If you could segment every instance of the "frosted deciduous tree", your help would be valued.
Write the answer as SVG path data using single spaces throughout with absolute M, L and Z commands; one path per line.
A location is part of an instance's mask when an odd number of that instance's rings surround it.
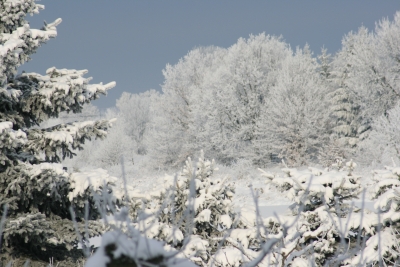
M 154 110 L 155 106 L 159 105 L 160 94 L 154 90 L 150 90 L 143 93 L 135 94 L 123 93 L 117 101 L 116 105 L 118 109 L 118 115 L 119 119 L 124 126 L 124 131 L 134 143 L 134 153 L 141 155 L 146 154 L 148 150 L 146 146 L 145 139 L 146 135 L 148 135 L 149 129 L 152 121 L 155 117 Z
M 390 165 L 394 159 L 398 163 L 400 159 L 400 107 L 398 103 L 394 108 L 388 111 L 386 115 L 382 115 L 374 119 L 371 125 L 372 130 L 369 134 L 367 139 L 363 140 L 359 145 L 358 158 L 366 165 L 373 163 L 381 165 Z
M 157 114 L 150 132 L 148 142 L 151 156 L 160 164 L 172 165 L 176 165 L 185 161 L 188 156 L 194 153 L 204 146 L 205 148 L 209 147 L 208 138 L 209 133 L 205 128 L 205 123 L 207 120 L 207 111 L 210 110 L 210 89 L 207 85 L 210 81 L 210 76 L 220 64 L 221 58 L 224 54 L 224 49 L 213 47 L 208 47 L 204 48 L 197 48 L 191 51 L 175 65 L 167 65 L 163 72 L 165 80 L 162 86 L 163 94 L 162 96 L 154 107 Z
M 394 18 L 391 22 L 389 19 L 384 19 L 378 22 L 375 30 L 376 42 L 376 50 L 379 60 L 379 66 L 373 69 L 375 76 L 374 82 L 378 85 L 380 95 L 383 99 L 382 108 L 384 114 L 389 109 L 393 107 L 400 97 L 400 22 L 400 12 L 398 11 L 394 14 Z
M 259 144 L 263 151 L 278 155 L 280 158 L 284 158 L 289 165 L 303 165 L 308 161 L 317 159 L 318 149 L 326 142 L 327 136 L 326 131 L 327 115 L 325 111 L 327 104 L 326 95 L 327 87 L 318 72 L 318 65 L 306 46 L 304 50 L 298 49 L 295 55 L 287 58 L 282 64 L 282 67 L 277 75 L 275 84 L 270 90 L 268 97 L 267 107 L 263 112 L 259 127 L 260 135 Z
M 119 164 L 123 156 L 126 160 L 131 159 L 134 149 L 135 145 L 131 137 L 125 131 L 125 125 L 123 121 L 116 120 L 114 127 L 110 130 L 106 139 L 97 141 L 92 145 L 92 154 L 88 161 L 92 166 L 101 167 L 101 166 L 108 167 Z
M 31 0 L 0 0 L 0 7 L 0 182 L 0 214 L 5 219 L 1 234 L 0 261 L 4 264 L 13 259 L 15 265 L 19 265 L 28 257 L 33 261 L 42 260 L 48 261 L 49 257 L 53 257 L 57 260 L 65 260 L 82 256 L 77 249 L 78 237 L 85 227 L 84 218 L 87 219 L 88 231 L 84 237 L 85 243 L 90 236 L 101 234 L 102 226 L 96 220 L 100 214 L 94 207 L 96 195 L 108 194 L 107 188 L 115 180 L 106 173 L 99 170 L 92 173 L 67 173 L 59 162 L 66 157 L 72 157 L 75 150 L 80 150 L 85 140 L 92 138 L 104 138 L 111 124 L 108 120 L 98 121 L 74 122 L 40 129 L 40 124 L 50 118 L 58 117 L 61 112 L 80 113 L 84 104 L 98 98 L 100 94 L 105 94 L 107 90 L 115 86 L 114 82 L 107 84 L 89 84 L 90 78 L 85 78 L 86 70 L 73 70 L 49 68 L 44 76 L 37 73 L 27 73 L 17 74 L 17 68 L 29 58 L 39 46 L 57 35 L 56 27 L 62 19 L 46 24 L 41 30 L 31 29 L 25 19 L 26 13 L 37 13 L 44 7 Z M 70 206 L 74 211 L 77 222 L 75 229 L 70 210 Z M 89 210 L 85 213 L 85 202 Z
M 212 149 L 215 150 L 218 159 L 229 164 L 234 159 L 242 157 L 246 157 L 256 161 L 261 157 L 257 154 L 261 152 L 255 147 L 255 143 L 258 138 L 257 131 L 257 124 L 263 111 L 263 107 L 266 103 L 269 96 L 270 87 L 276 82 L 276 70 L 281 68 L 282 62 L 289 56 L 291 52 L 287 44 L 279 37 L 262 34 L 258 35 L 252 35 L 247 39 L 241 38 L 232 46 L 228 50 L 223 63 L 216 73 L 212 83 L 213 93 L 213 99 L 211 112 L 207 127 L 210 131 Z

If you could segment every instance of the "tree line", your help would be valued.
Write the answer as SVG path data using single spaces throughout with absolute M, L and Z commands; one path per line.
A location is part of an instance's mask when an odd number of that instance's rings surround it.
M 336 158 L 356 158 L 358 162 L 368 164 L 373 161 L 378 164 L 391 162 L 391 158 L 398 160 L 398 142 L 400 138 L 395 130 L 400 115 L 398 104 L 400 89 L 399 83 L 400 67 L 400 13 L 396 12 L 393 20 L 383 19 L 377 23 L 373 32 L 362 26 L 356 32 L 351 32 L 343 37 L 341 50 L 331 56 L 324 47 L 316 57 L 307 46 L 294 49 L 280 37 L 261 34 L 239 39 L 235 44 L 228 48 L 214 47 L 199 47 L 192 50 L 174 65 L 167 65 L 163 72 L 165 79 L 162 85 L 162 93 L 152 90 L 139 94 L 123 93 L 113 110 L 107 110 L 108 117 L 117 117 L 119 121 L 104 144 L 95 145 L 98 157 L 92 160 L 104 164 L 117 164 L 120 160 L 120 156 L 128 150 L 133 154 L 148 155 L 154 167 L 180 165 L 189 156 L 203 148 L 206 155 L 226 165 L 241 159 L 250 160 L 255 166 L 265 166 L 283 159 L 289 166 L 298 166 L 310 163 L 319 163 L 328 167 Z

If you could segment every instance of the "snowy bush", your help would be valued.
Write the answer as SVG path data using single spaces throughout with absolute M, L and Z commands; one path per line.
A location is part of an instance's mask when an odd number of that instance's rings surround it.
M 272 259 L 285 265 L 289 263 L 293 266 L 314 265 L 321 266 L 333 264 L 339 264 L 342 260 L 350 257 L 348 249 L 359 246 L 359 239 L 374 233 L 374 214 L 369 214 L 363 211 L 359 211 L 343 201 L 356 198 L 361 191 L 360 176 L 353 174 L 355 163 L 350 161 L 342 168 L 330 170 L 322 170 L 315 168 L 310 168 L 301 171 L 291 168 L 283 168 L 284 175 L 272 175 L 262 170 L 262 175 L 286 194 L 294 203 L 290 206 L 293 216 L 270 217 L 264 220 L 265 224 L 271 232 L 282 235 L 282 240 L 279 245 L 281 249 L 274 251 Z
M 382 211 L 379 215 L 366 209 L 360 209 L 347 201 L 359 197 L 361 190 L 361 177 L 353 172 L 357 164 L 351 161 L 346 163 L 339 161 L 334 165 L 327 169 L 310 168 L 303 170 L 291 168 L 282 168 L 283 175 L 272 174 L 262 170 L 262 175 L 271 183 L 286 194 L 294 203 L 290 206 L 291 214 L 277 217 L 261 218 L 256 210 L 246 209 L 235 211 L 230 200 L 234 192 L 233 186 L 212 176 L 216 168 L 212 161 L 206 161 L 203 154 L 195 165 L 189 158 L 181 172 L 174 176 L 165 176 L 165 186 L 155 188 L 149 196 L 130 190 L 130 210 L 124 208 L 115 215 L 115 221 L 111 226 L 112 231 L 104 236 L 103 243 L 94 256 L 87 262 L 87 266 L 94 266 L 102 261 L 110 264 L 158 262 L 171 266 L 188 263 L 183 260 L 188 259 L 200 266 L 357 266 L 380 266 L 384 263 L 391 266 L 398 261 L 398 228 L 397 223 L 400 219 L 398 209 L 400 169 L 396 167 L 389 167 L 385 170 L 374 170 L 374 179 L 376 183 L 370 190 L 376 199 L 375 208 Z M 154 250 L 141 244 L 154 245 Z M 152 238 L 164 242 L 159 243 Z
M 359 263 L 370 266 L 396 266 L 400 264 L 400 251 L 399 232 L 400 212 L 398 207 L 400 206 L 400 168 L 395 166 L 391 168 L 387 166 L 385 170 L 373 170 L 373 179 L 375 182 L 370 189 L 372 198 L 375 199 L 374 208 L 378 211 L 378 215 L 375 218 L 374 222 L 376 226 L 376 231 L 371 233 L 371 237 L 365 242 L 365 247 L 360 251 L 351 259 L 347 262 L 349 267 Z
M 154 266 L 177 267 L 192 267 L 196 266 L 195 264 L 190 262 L 186 259 L 178 258 L 176 256 L 176 251 L 169 251 L 164 248 L 162 243 L 158 241 L 144 237 L 138 232 L 128 235 L 125 233 L 117 231 L 111 231 L 106 233 L 102 237 L 102 244 L 90 258 L 86 262 L 85 267 L 106 267 L 129 266 Z
M 311 167 L 303 171 L 287 168 L 282 169 L 284 176 L 274 175 L 261 170 L 264 177 L 288 195 L 294 202 L 290 207 L 293 215 L 265 218 L 264 223 L 270 232 L 282 235 L 282 239 L 270 256 L 280 266 L 396 266 L 399 262 L 399 233 L 398 224 L 400 217 L 398 210 L 400 192 L 395 191 L 400 187 L 399 179 L 400 171 L 399 167 L 388 167 L 384 170 L 373 170 L 375 183 L 371 188 L 372 197 L 376 199 L 375 204 L 376 213 L 363 208 L 359 208 L 345 201 L 357 198 L 361 191 L 360 176 L 354 174 L 355 163 L 351 161 L 343 165 L 340 161 L 331 169 L 322 170 Z M 365 201 L 365 193 L 362 200 Z
M 149 198 L 136 192 L 130 192 L 131 202 L 130 214 L 135 228 L 139 230 L 149 238 L 153 238 L 164 241 L 167 245 L 172 247 L 179 251 L 179 257 L 184 257 L 189 259 L 200 266 L 240 266 L 244 264 L 253 262 L 251 266 L 255 266 L 262 259 L 261 254 L 266 255 L 273 243 L 278 242 L 274 239 L 266 242 L 267 233 L 263 232 L 257 222 L 256 213 L 252 210 L 243 209 L 239 212 L 233 211 L 232 198 L 234 194 L 234 185 L 228 183 L 228 177 L 221 179 L 213 177 L 215 166 L 213 161 L 205 160 L 203 152 L 195 165 L 189 157 L 181 172 L 173 176 L 166 175 L 164 181 L 165 185 L 152 191 Z

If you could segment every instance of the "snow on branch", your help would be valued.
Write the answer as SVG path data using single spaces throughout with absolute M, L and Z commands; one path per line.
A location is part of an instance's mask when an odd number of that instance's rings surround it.
M 24 149 L 37 156 L 40 157 L 43 150 L 45 158 L 56 162 L 60 162 L 61 158 L 70 157 L 76 155 L 71 151 L 77 149 L 81 150 L 85 140 L 91 140 L 91 138 L 98 138 L 102 139 L 107 136 L 107 131 L 112 125 L 113 120 L 102 120 L 98 121 L 75 122 L 71 123 L 57 125 L 53 127 L 45 129 L 30 129 L 28 132 L 28 141 Z
M 89 84 L 90 78 L 83 77 L 87 72 L 87 70 L 77 70 L 57 69 L 53 67 L 47 70 L 47 74 L 43 76 L 36 73 L 24 73 L 19 76 L 14 83 L 16 88 L 24 92 L 28 88 L 36 88 L 29 93 L 22 95 L 21 102 L 24 112 L 29 112 L 36 122 L 41 122 L 51 117 L 57 117 L 60 113 L 64 111 L 77 113 L 81 111 L 84 104 L 96 99 L 102 94 L 106 94 L 106 91 L 114 87 L 117 83 L 113 82 L 103 85 L 102 83 L 98 84 Z

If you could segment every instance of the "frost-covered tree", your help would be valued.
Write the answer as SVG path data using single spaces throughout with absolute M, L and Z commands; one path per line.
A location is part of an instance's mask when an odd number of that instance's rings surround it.
M 17 74 L 17 70 L 39 46 L 57 34 L 56 27 L 62 19 L 45 25 L 41 30 L 31 29 L 25 19 L 26 13 L 37 13 L 45 7 L 36 4 L 33 0 L 0 0 L 0 7 L 0 185 L 0 214 L 5 220 L 1 235 L 0 261 L 4 264 L 13 259 L 15 265 L 20 265 L 29 257 L 33 262 L 42 260 L 47 261 L 51 257 L 58 261 L 81 257 L 81 252 L 77 250 L 79 232 L 83 234 L 85 227 L 84 218 L 86 218 L 88 231 L 83 240 L 101 233 L 102 225 L 96 221 L 100 214 L 95 208 L 95 197 L 104 193 L 108 194 L 107 187 L 116 180 L 100 169 L 92 173 L 69 173 L 59 164 L 63 158 L 74 156 L 74 150 L 80 150 L 86 139 L 105 137 L 110 125 L 110 121 L 90 121 L 61 124 L 41 129 L 40 124 L 50 118 L 58 117 L 61 112 L 80 113 L 84 104 L 98 98 L 100 94 L 105 94 L 107 90 L 115 86 L 114 82 L 107 84 L 89 84 L 90 78 L 85 78 L 86 70 L 73 70 L 49 68 L 44 76 L 37 73 L 27 73 Z M 77 221 L 75 229 L 70 208 L 74 209 L 73 213 Z M 85 213 L 85 202 L 89 210 Z
M 228 50 L 223 63 L 216 73 L 213 79 L 213 84 L 209 84 L 213 89 L 213 99 L 211 112 L 207 124 L 211 134 L 210 137 L 212 147 L 218 159 L 226 163 L 230 163 L 233 160 L 241 157 L 245 157 L 255 161 L 256 164 L 259 158 L 266 158 L 257 154 L 263 153 L 255 144 L 259 138 L 258 134 L 257 125 L 263 112 L 263 107 L 267 103 L 270 88 L 276 81 L 277 70 L 281 68 L 283 61 L 292 54 L 287 44 L 279 37 L 271 36 L 264 34 L 252 35 L 247 39 L 241 38 L 232 46 Z
M 332 120 L 333 127 L 332 128 L 335 139 L 342 143 L 343 146 L 348 146 L 353 147 L 358 141 L 358 134 L 357 130 L 359 125 L 357 122 L 358 117 L 359 107 L 352 99 L 354 99 L 353 93 L 345 87 L 341 87 L 336 89 L 332 92 L 330 92 L 328 96 L 331 102 L 330 109 Z
M 106 140 L 100 140 L 96 141 L 91 145 L 90 150 L 91 156 L 87 162 L 81 162 L 81 165 L 89 162 L 92 166 L 99 167 L 108 167 L 119 164 L 121 161 L 121 157 L 131 160 L 135 145 L 131 137 L 125 131 L 125 126 L 123 122 L 117 120 L 115 124 L 108 134 Z
M 327 49 L 323 47 L 321 50 L 321 54 L 318 57 L 318 59 L 320 67 L 320 74 L 326 81 L 330 80 L 332 73 L 331 75 L 332 69 L 332 58 L 331 54 L 328 54 Z
M 319 66 L 306 46 L 304 50 L 298 49 L 293 57 L 287 57 L 277 75 L 275 84 L 271 87 L 266 106 L 259 121 L 259 125 L 260 137 L 258 141 L 262 151 L 265 153 L 277 154 L 280 158 L 284 158 L 289 165 L 302 165 L 311 160 L 316 160 L 319 148 L 326 142 L 327 136 L 326 124 L 327 122 L 327 115 L 325 111 L 327 104 L 326 95 L 327 87 L 317 70 Z
M 356 145 L 358 141 L 359 135 L 363 133 L 368 127 L 367 119 L 363 119 L 362 102 L 365 98 L 365 87 L 370 85 L 368 83 L 370 72 L 369 65 L 375 64 L 374 37 L 365 27 L 361 27 L 357 33 L 352 32 L 346 35 L 342 41 L 342 49 L 338 52 L 333 61 L 334 70 L 332 77 L 332 81 L 334 85 L 334 89 L 329 95 L 331 105 L 330 113 L 333 120 L 333 132 L 335 136 L 344 147 L 352 147 Z
M 188 156 L 205 147 L 206 152 L 209 145 L 208 139 L 209 134 L 205 127 L 207 119 L 207 111 L 211 109 L 210 103 L 211 93 L 211 89 L 207 84 L 212 83 L 212 73 L 220 66 L 220 62 L 225 52 L 225 49 L 214 47 L 200 47 L 192 50 L 175 65 L 167 65 L 163 72 L 165 80 L 162 86 L 163 94 L 154 106 L 155 116 L 147 140 L 150 156 L 155 159 L 157 164 L 172 166 L 176 166 L 184 162 Z
M 343 46 L 341 50 L 335 57 L 333 63 L 334 68 L 333 79 L 337 86 L 337 90 L 332 93 L 332 99 L 333 103 L 331 113 L 337 124 L 334 128 L 334 132 L 347 143 L 346 145 L 353 146 L 357 144 L 358 139 L 363 140 L 366 136 L 366 131 L 370 129 L 372 120 L 378 116 L 385 115 L 396 103 L 399 99 L 400 94 L 398 80 L 398 70 L 399 66 L 398 59 L 398 46 L 400 42 L 399 31 L 399 16 L 397 12 L 394 21 L 391 22 L 386 19 L 378 23 L 376 28 L 375 33 L 369 32 L 365 27 L 361 27 L 356 33 L 351 32 L 344 37 L 342 42 Z
M 367 139 L 363 140 L 359 145 L 358 152 L 358 158 L 366 165 L 373 163 L 381 165 L 390 165 L 394 159 L 398 163 L 400 159 L 400 106 L 398 103 L 394 108 L 388 111 L 386 115 L 382 115 L 374 119 L 371 125 L 372 130 L 370 132 Z
M 123 93 L 117 101 L 116 105 L 118 109 L 118 118 L 124 126 L 124 132 L 134 143 L 134 153 L 141 155 L 147 154 L 148 149 L 145 139 L 150 129 L 150 125 L 152 125 L 152 121 L 155 117 L 154 110 L 155 106 L 159 104 L 160 94 L 154 90 L 150 90 L 143 93 L 135 94 Z
M 384 19 L 378 22 L 375 30 L 376 42 L 376 50 L 379 60 L 379 65 L 373 69 L 375 76 L 374 83 L 378 85 L 379 96 L 384 99 L 378 99 L 381 101 L 382 105 L 383 114 L 395 104 L 400 99 L 400 23 L 400 11 L 396 11 L 394 18 L 391 22 L 389 19 Z

